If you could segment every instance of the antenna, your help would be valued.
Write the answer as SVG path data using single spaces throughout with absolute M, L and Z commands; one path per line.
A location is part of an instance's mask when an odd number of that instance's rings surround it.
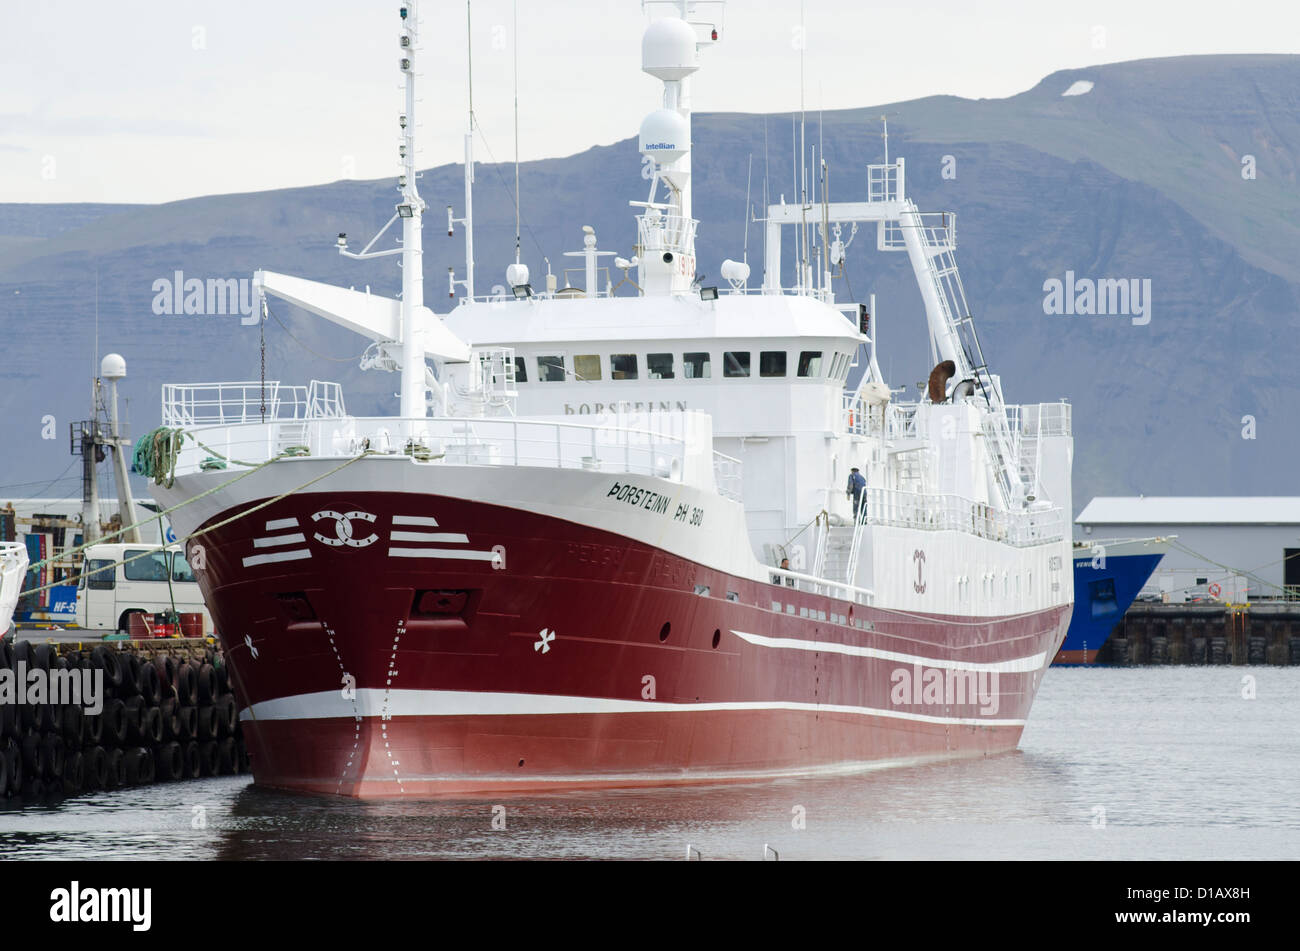
M 799 287 L 804 288 L 809 256 L 808 242 L 807 219 L 806 119 L 805 102 L 805 49 L 807 44 L 806 35 L 805 12 L 806 3 L 801 0 L 801 14 L 800 29 L 801 33 L 800 54 L 800 111 L 799 134 L 799 177 L 802 188 L 798 191 L 801 200 L 802 232 Z
M 884 141 L 884 164 L 889 165 L 888 150 L 888 140 L 887 117 L 883 115 L 881 116 L 882 126 L 882 137 Z
M 467 298 L 472 300 L 474 296 L 474 274 L 472 188 L 474 182 L 473 153 L 472 145 L 475 120 L 473 107 L 472 72 L 472 30 L 471 1 L 467 0 L 467 62 L 468 84 L 468 129 L 464 140 L 465 158 L 464 183 L 465 205 L 464 218 L 454 218 L 452 206 L 448 205 L 448 237 L 453 236 L 455 223 L 463 223 L 465 230 L 465 254 L 466 276 L 464 280 L 456 280 L 453 269 L 449 275 L 449 296 L 454 297 L 456 285 L 464 285 Z
M 95 273 L 94 322 L 94 348 L 92 354 L 92 380 L 97 380 L 99 367 L 98 327 L 99 319 L 99 268 L 96 262 Z M 97 401 L 97 383 L 92 385 L 92 413 L 94 413 Z
M 745 221 L 743 245 L 743 255 L 742 259 L 747 265 L 747 250 L 750 219 L 752 216 L 750 201 L 750 194 L 752 182 L 752 151 L 749 155 L 745 210 Z
M 512 26 L 513 57 L 514 113 L 515 163 L 515 207 L 516 229 L 516 248 L 515 263 L 520 264 L 521 229 L 520 224 L 519 142 L 519 111 L 518 88 L 518 48 L 519 34 L 517 26 L 517 0 L 514 0 L 512 7 L 513 22 Z
M 818 257 L 819 279 L 823 293 L 829 290 L 830 285 L 829 274 L 830 267 L 827 249 L 828 227 L 825 211 L 823 211 L 823 220 L 818 243 Z M 824 142 L 824 92 L 819 82 L 818 153 L 821 157 L 820 166 L 821 176 L 820 191 L 823 207 L 826 203 L 826 168 Z M 823 269 L 823 257 L 826 262 Z
M 792 177 L 793 181 L 792 196 L 797 196 L 799 192 L 798 170 L 799 171 L 796 117 L 792 113 Z M 796 249 L 796 273 L 794 285 L 794 289 L 798 290 L 802 283 L 801 262 L 803 254 L 801 244 L 802 236 L 801 229 L 795 227 Z
M 766 222 L 769 212 L 770 205 L 769 192 L 769 179 L 770 159 L 768 145 L 768 119 L 764 115 L 764 156 L 765 160 L 763 190 L 764 223 Z M 771 279 L 766 272 L 768 249 L 767 230 L 766 226 L 763 230 L 764 240 L 764 260 L 765 264 L 764 277 L 764 284 L 768 286 Z M 775 278 L 779 288 L 780 277 L 778 273 Z

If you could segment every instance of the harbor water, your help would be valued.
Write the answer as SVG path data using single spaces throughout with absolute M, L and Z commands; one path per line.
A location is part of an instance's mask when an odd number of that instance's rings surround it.
M 246 775 L 134 788 L 22 808 L 0 805 L 0 858 L 121 859 L 684 859 L 689 845 L 703 859 L 758 860 L 775 850 L 780 859 L 1293 859 L 1300 855 L 1300 738 L 1300 669 L 1267 667 L 1055 668 L 1046 676 L 1018 751 L 991 758 L 748 784 L 558 794 L 520 799 L 368 802 L 300 797 L 255 789 Z

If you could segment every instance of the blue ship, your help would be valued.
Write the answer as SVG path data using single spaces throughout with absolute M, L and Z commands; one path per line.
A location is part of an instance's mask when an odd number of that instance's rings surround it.
M 1139 539 L 1103 539 L 1074 542 L 1074 581 L 1075 603 L 1071 622 L 1063 643 L 1053 662 L 1058 665 L 1095 664 L 1098 652 L 1144 586 L 1169 547 L 1166 538 L 1143 538 Z

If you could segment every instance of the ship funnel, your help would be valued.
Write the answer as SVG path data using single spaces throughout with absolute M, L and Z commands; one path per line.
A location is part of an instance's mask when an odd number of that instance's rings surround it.
M 679 81 L 698 70 L 697 38 L 694 29 L 684 21 L 675 17 L 664 17 L 652 21 L 647 27 L 642 40 L 642 67 L 643 71 L 665 82 Z

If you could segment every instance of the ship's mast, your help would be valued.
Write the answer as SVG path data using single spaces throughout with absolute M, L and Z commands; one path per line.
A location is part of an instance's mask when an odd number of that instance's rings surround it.
M 455 289 L 458 284 L 465 288 L 466 299 L 472 301 L 475 293 L 474 275 L 473 226 L 473 202 L 474 164 L 472 143 L 475 124 L 473 105 L 472 34 L 471 3 L 467 0 L 467 69 L 468 91 L 468 125 L 464 140 L 464 194 L 465 212 L 463 218 L 455 218 L 452 205 L 447 206 L 449 238 L 454 235 L 454 226 L 459 223 L 464 225 L 465 237 L 465 255 L 466 277 L 462 280 L 456 279 L 454 267 L 449 269 L 449 296 L 455 298 Z
M 646 211 L 639 219 L 639 282 L 645 294 L 683 293 L 691 288 L 696 272 L 694 222 L 692 218 L 690 77 L 698 68 L 699 49 L 717 40 L 717 27 L 710 30 L 707 40 L 700 38 L 687 18 L 690 4 L 684 0 L 676 4 L 681 16 L 665 16 L 651 21 L 642 38 L 642 70 L 663 82 L 662 106 L 644 119 L 640 127 L 639 151 L 653 162 L 653 173 L 648 201 L 630 203 Z M 661 183 L 667 186 L 669 194 L 665 203 L 655 200 Z
M 400 64 L 405 83 L 405 114 L 401 117 L 402 135 L 401 157 L 403 173 L 399 182 L 402 199 L 397 209 L 403 225 L 401 262 L 402 272 L 401 327 L 402 338 L 400 414 L 403 419 L 426 417 L 424 349 L 418 323 L 419 311 L 423 307 L 422 216 L 425 206 L 416 188 L 416 72 L 419 29 L 417 3 L 411 0 L 400 8 L 402 23 Z

